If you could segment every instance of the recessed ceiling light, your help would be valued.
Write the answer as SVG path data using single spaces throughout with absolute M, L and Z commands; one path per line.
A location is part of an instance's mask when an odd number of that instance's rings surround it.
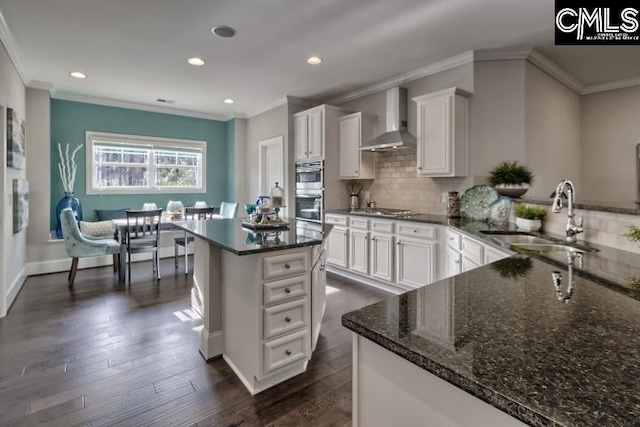
M 211 30 L 212 33 L 217 36 L 224 38 L 230 38 L 236 35 L 237 31 L 231 27 L 222 25 L 218 26 L 214 26 Z
M 71 76 L 78 79 L 85 79 L 87 76 L 83 73 L 78 71 L 74 71 L 69 73 L 70 75 Z
M 192 57 L 188 59 L 188 63 L 195 66 L 201 66 L 205 64 L 205 61 L 202 59 L 198 57 Z
M 307 59 L 308 64 L 315 65 L 317 65 L 321 63 L 323 59 L 317 56 L 312 56 Z
M 223 102 L 227 104 L 233 104 L 234 102 L 234 100 L 229 98 L 226 99 L 225 98 Z

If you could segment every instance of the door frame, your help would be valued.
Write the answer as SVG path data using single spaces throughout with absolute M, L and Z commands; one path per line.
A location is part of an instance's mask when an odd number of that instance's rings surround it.
M 286 160 L 284 149 L 284 135 L 277 136 L 258 141 L 259 151 L 258 190 L 261 195 L 267 195 L 271 185 L 273 184 L 266 183 L 267 188 L 264 188 L 265 183 L 263 183 L 263 175 L 265 167 L 264 163 L 265 159 L 265 153 L 267 149 L 274 146 L 278 148 L 281 154 L 282 163 L 281 180 L 279 182 L 281 186 L 285 187 L 286 171 L 287 167 L 285 162 Z M 262 193 L 264 189 L 266 193 Z

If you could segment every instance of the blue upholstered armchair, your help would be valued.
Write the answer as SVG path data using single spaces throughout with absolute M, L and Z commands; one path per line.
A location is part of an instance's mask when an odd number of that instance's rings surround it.
M 72 258 L 72 262 L 68 277 L 69 283 L 69 287 L 72 287 L 77 270 L 79 258 L 107 255 L 112 254 L 114 261 L 114 271 L 117 271 L 119 262 L 120 243 L 114 239 L 104 238 L 94 238 L 81 233 L 71 208 L 66 208 L 61 211 L 60 217 L 65 247 L 68 256 Z

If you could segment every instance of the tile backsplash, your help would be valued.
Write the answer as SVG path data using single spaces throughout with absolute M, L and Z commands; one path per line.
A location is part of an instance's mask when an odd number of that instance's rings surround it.
M 409 209 L 416 213 L 446 214 L 446 202 L 442 203 L 442 192 L 457 191 L 461 194 L 468 188 L 475 184 L 475 177 L 453 178 L 429 178 L 417 176 L 417 159 L 415 149 L 400 150 L 381 152 L 376 152 L 376 171 L 375 180 L 366 185 L 364 190 L 370 192 L 370 198 L 376 201 L 376 206 L 388 208 Z

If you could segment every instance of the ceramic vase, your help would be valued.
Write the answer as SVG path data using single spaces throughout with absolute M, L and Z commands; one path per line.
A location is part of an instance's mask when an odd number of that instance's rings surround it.
M 73 211 L 75 217 L 78 222 L 82 220 L 82 207 L 79 199 L 75 196 L 73 192 L 65 192 L 65 196 L 60 200 L 56 206 L 56 215 L 57 221 L 56 232 L 56 236 L 58 239 L 62 239 L 63 235 L 61 227 L 60 214 L 63 209 L 70 207 Z
M 528 231 L 537 231 L 541 229 L 542 225 L 542 224 L 541 220 L 533 220 L 521 218 L 517 217 L 519 218 L 516 218 L 516 225 L 518 229 L 520 229 Z

